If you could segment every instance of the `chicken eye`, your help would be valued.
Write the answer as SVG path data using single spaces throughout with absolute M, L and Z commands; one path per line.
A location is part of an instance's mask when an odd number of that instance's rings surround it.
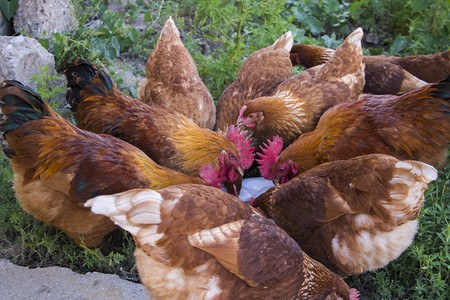
M 230 159 L 234 159 L 237 157 L 233 154 L 230 154 L 229 158 L 230 156 Z
M 280 166 L 279 171 L 284 171 L 285 169 L 284 165 L 283 167 L 281 167 Z

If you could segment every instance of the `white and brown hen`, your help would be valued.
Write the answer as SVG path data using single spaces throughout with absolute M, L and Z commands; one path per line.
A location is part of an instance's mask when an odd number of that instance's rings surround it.
M 333 161 L 315 167 L 301 174 L 284 184 L 272 188 L 254 200 L 253 206 L 260 208 L 299 243 L 304 251 L 333 271 L 341 275 L 358 274 L 383 267 L 396 258 L 411 244 L 418 229 L 418 217 L 424 202 L 424 193 L 429 182 L 436 179 L 438 173 L 433 167 L 422 162 L 407 160 L 402 161 L 386 154 L 371 154 L 350 159 Z
M 131 233 L 134 237 L 136 245 L 135 255 L 140 277 L 152 297 L 159 299 L 330 299 L 358 299 L 358 291 L 349 288 L 341 278 L 304 253 L 291 237 L 273 223 L 261 215 L 254 209 L 236 198 L 217 189 L 188 184 L 174 186 L 158 190 L 139 189 L 108 196 L 100 196 L 89 200 L 86 204 L 93 212 L 109 216 L 115 223 Z

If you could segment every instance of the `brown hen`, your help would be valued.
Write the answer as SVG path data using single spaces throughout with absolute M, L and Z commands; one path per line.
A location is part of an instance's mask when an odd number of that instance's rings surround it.
M 419 88 L 429 83 L 434 83 L 445 79 L 450 72 L 450 49 L 449 51 L 434 54 L 399 57 L 383 55 L 367 56 L 362 57 L 365 65 L 365 78 L 364 93 L 381 94 L 399 94 L 411 91 Z M 332 49 L 313 45 L 297 44 L 292 47 L 291 54 L 291 61 L 293 65 L 301 65 L 308 68 L 322 64 L 329 60 L 333 55 L 335 51 Z
M 322 164 L 303 173 L 286 183 L 272 188 L 255 200 L 253 205 L 261 209 L 302 246 L 303 250 L 333 271 L 344 276 L 379 269 L 398 257 L 411 244 L 418 229 L 418 217 L 424 202 L 424 193 L 429 182 L 436 179 L 437 171 L 432 167 L 419 161 L 402 161 L 384 154 L 372 154 L 345 160 L 339 160 Z
M 176 111 L 191 119 L 198 125 L 203 128 L 214 129 L 216 117 L 216 110 L 212 96 L 200 77 L 194 61 L 188 51 L 184 46 L 180 38 L 180 34 L 171 17 L 169 17 L 161 31 L 159 38 L 154 49 L 147 60 L 146 67 L 146 78 L 139 83 L 138 90 L 138 99 L 148 104 L 157 104 L 162 106 L 169 110 Z
M 261 174 L 268 180 L 278 179 L 282 182 L 289 180 L 299 173 L 328 161 L 351 158 L 356 156 L 374 153 L 382 153 L 392 155 L 400 159 L 410 159 L 419 160 L 434 166 L 439 164 L 440 168 L 447 163 L 448 149 L 450 141 L 450 77 L 440 83 L 430 84 L 415 91 L 398 96 L 394 95 L 376 95 L 366 94 L 355 100 L 349 100 L 336 105 L 325 112 L 314 131 L 302 135 L 297 140 L 282 151 L 282 141 L 278 136 L 265 148 L 259 160 Z
M 205 183 L 200 178 L 192 177 L 158 165 L 137 148 L 117 138 L 107 135 L 99 135 L 76 128 L 57 114 L 32 90 L 15 81 L 5 81 L 0 92 L 0 103 L 5 119 L 0 126 L 7 144 L 3 150 L 9 159 L 15 175 L 13 187 L 18 200 L 25 211 L 48 224 L 59 228 L 72 237 L 77 245 L 83 244 L 89 247 L 99 246 L 106 234 L 117 228 L 108 218 L 94 214 L 78 204 L 97 195 L 116 193 L 135 188 L 149 188 L 156 189 L 183 183 Z
M 231 125 L 235 125 L 239 116 L 240 108 L 249 100 L 264 96 L 271 95 L 277 86 L 292 75 L 292 66 L 289 60 L 289 52 L 293 44 L 292 33 L 289 31 L 276 40 L 274 44 L 265 48 L 260 49 L 252 54 L 243 62 L 242 66 L 237 75 L 237 80 L 227 87 L 219 98 L 217 106 L 217 119 L 216 130 L 224 131 Z
M 67 91 L 66 98 L 71 105 L 76 117 L 78 127 L 98 133 L 106 133 L 122 139 L 138 147 L 159 164 L 179 171 L 192 176 L 199 176 L 203 165 L 212 165 L 223 179 L 224 183 L 233 183 L 229 188 L 230 192 L 238 194 L 242 175 L 242 169 L 247 169 L 253 162 L 253 149 L 248 146 L 249 142 L 245 140 L 244 134 L 232 127 L 224 134 L 202 128 L 180 113 L 155 105 L 150 106 L 138 100 L 120 93 L 115 85 L 107 74 L 92 64 L 78 58 L 66 66 L 65 72 L 70 90 Z
M 148 290 L 151 297 L 158 299 L 357 299 L 357 291 L 349 288 L 341 278 L 304 253 L 291 237 L 252 208 L 238 199 L 217 189 L 190 184 L 174 186 L 156 191 L 140 189 L 113 195 L 95 197 L 85 203 L 93 212 L 109 216 L 114 222 L 133 235 L 136 245 L 135 256 L 141 280 Z
M 244 127 L 252 141 L 253 146 L 261 145 L 273 136 L 278 135 L 282 138 L 285 146 L 289 145 L 301 134 L 313 130 L 324 111 L 335 104 L 353 97 L 358 97 L 362 91 L 364 85 L 361 40 L 363 33 L 362 29 L 358 28 L 350 34 L 338 49 L 335 54 L 320 70 L 310 69 L 302 72 L 288 79 L 278 86 L 273 96 L 254 99 L 249 101 L 242 107 L 238 121 L 238 125 Z

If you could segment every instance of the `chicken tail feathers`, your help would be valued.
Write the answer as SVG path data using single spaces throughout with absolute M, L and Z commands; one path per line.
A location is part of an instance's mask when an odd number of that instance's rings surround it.
M 449 102 L 450 98 L 450 73 L 449 76 L 444 80 L 432 85 L 435 89 L 431 94 L 435 97 L 440 98 L 448 102 Z M 447 105 L 441 105 L 440 109 L 441 107 L 444 111 L 445 109 L 445 114 L 448 115 L 450 114 L 450 107 Z
M 48 106 L 34 90 L 24 85 L 18 81 L 12 80 L 5 80 L 0 90 L 0 105 L 5 118 L 2 124 L 0 124 L 0 130 L 6 132 L 11 131 L 21 126 L 28 121 L 40 119 L 43 116 L 49 116 L 51 113 Z
M 80 103 L 87 98 L 93 95 L 107 96 L 112 95 L 115 87 L 114 83 L 107 73 L 100 69 L 96 66 L 78 57 L 65 66 L 64 73 L 66 77 L 68 90 L 66 94 L 66 100 L 71 106 L 71 111 L 75 113 L 77 110 Z
M 402 105 L 408 101 L 406 100 L 417 101 L 421 101 L 424 99 L 431 98 L 442 99 L 447 103 L 440 103 L 438 107 L 441 113 L 446 116 L 450 116 L 450 75 L 444 80 L 440 81 L 436 83 L 431 83 L 424 86 L 416 90 L 401 95 L 398 104 Z

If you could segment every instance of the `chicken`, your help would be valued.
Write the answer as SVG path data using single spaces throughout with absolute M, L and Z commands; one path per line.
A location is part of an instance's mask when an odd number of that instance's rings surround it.
M 203 128 L 214 129 L 216 118 L 216 110 L 212 96 L 200 77 L 195 64 L 191 56 L 188 51 L 184 46 L 180 38 L 180 34 L 171 17 L 169 17 L 164 26 L 154 49 L 147 60 L 146 67 L 146 79 L 141 80 L 138 87 L 138 99 L 149 104 L 158 104 L 170 110 L 176 111 L 191 119 L 198 125 Z
M 367 56 L 362 57 L 365 65 L 365 78 L 364 93 L 381 94 L 399 94 L 411 91 L 419 88 L 429 83 L 434 83 L 445 79 L 450 72 L 450 49 L 449 51 L 434 54 L 399 57 L 383 55 Z M 324 63 L 330 59 L 334 54 L 334 50 L 318 46 L 302 44 L 297 44 L 292 47 L 291 54 L 291 61 L 293 65 L 301 65 L 307 68 L 313 67 Z
M 5 119 L 0 126 L 0 130 L 5 132 L 4 137 L 7 143 L 3 150 L 9 159 L 15 175 L 13 186 L 18 200 L 25 211 L 48 224 L 59 228 L 68 234 L 79 245 L 83 244 L 89 247 L 99 246 L 104 236 L 117 228 L 108 218 L 94 214 L 79 204 L 97 195 L 117 193 L 134 188 L 148 188 L 157 189 L 177 184 L 188 183 L 205 184 L 200 178 L 192 177 L 158 165 L 137 148 L 117 138 L 107 135 L 99 135 L 79 129 L 61 117 L 31 89 L 16 81 L 5 81 L 0 92 L 0 103 Z M 216 179 L 211 177 L 211 182 Z
M 273 45 L 260 49 L 252 54 L 244 61 L 240 70 L 237 75 L 237 80 L 232 83 L 226 88 L 220 97 L 217 104 L 217 119 L 216 130 L 220 130 L 225 131 L 228 126 L 236 124 L 239 114 L 240 108 L 249 100 L 260 97 L 271 95 L 279 84 L 290 77 L 293 69 L 289 59 L 289 52 L 293 44 L 292 33 L 289 31 L 275 41 Z
M 415 91 L 400 95 L 365 95 L 356 100 L 349 100 L 336 105 L 325 112 L 314 131 L 302 135 L 297 140 L 282 151 L 282 141 L 278 136 L 264 148 L 263 153 L 257 161 L 260 165 L 261 175 L 267 179 L 285 182 L 300 173 L 328 161 L 343 159 L 374 153 L 382 153 L 392 155 L 402 160 L 411 159 L 422 161 L 436 167 L 438 163 L 441 167 L 447 163 L 448 147 L 450 140 L 450 77 L 440 83 L 430 84 Z
M 303 173 L 286 183 L 272 188 L 255 200 L 253 205 L 261 209 L 302 246 L 303 250 L 331 270 L 343 276 L 360 273 L 381 268 L 397 258 L 411 244 L 418 229 L 418 217 L 424 202 L 424 193 L 429 182 L 437 178 L 437 172 L 433 167 L 421 162 L 407 160 L 403 161 L 384 154 L 372 154 L 345 160 L 338 160 L 320 165 Z
M 238 199 L 217 189 L 191 184 L 185 184 L 158 190 L 138 189 L 107 196 L 99 196 L 87 201 L 85 205 L 95 213 L 109 216 L 114 222 L 133 235 L 136 245 L 135 256 L 140 278 L 148 290 L 151 297 L 158 299 L 347 299 L 357 299 L 358 292 L 354 289 L 350 290 L 345 282 L 339 277 L 308 256 L 287 234 L 252 208 Z
M 364 83 L 362 57 L 361 39 L 363 35 L 362 29 L 358 28 L 350 34 L 338 49 L 335 54 L 320 70 L 310 69 L 302 72 L 288 79 L 278 86 L 273 96 L 254 99 L 247 102 L 241 109 L 238 124 L 247 130 L 252 140 L 252 145 L 256 147 L 261 145 L 273 136 L 278 135 L 282 138 L 285 146 L 289 145 L 301 134 L 313 130 L 324 111 L 335 104 L 353 97 L 359 96 L 362 91 Z
M 120 93 L 115 85 L 107 74 L 92 64 L 78 58 L 65 67 L 68 90 L 65 98 L 71 105 L 76 117 L 78 127 L 97 133 L 107 133 L 122 139 L 138 147 L 159 164 L 176 170 L 191 176 L 201 176 L 200 172 L 203 165 L 210 164 L 224 176 L 224 183 L 233 184 L 227 189 L 231 192 L 238 195 L 243 169 L 247 169 L 252 164 L 254 155 L 253 150 L 245 139 L 245 135 L 235 128 L 230 127 L 226 134 L 223 134 L 202 128 L 181 114 L 155 105 L 150 106 L 140 101 Z

